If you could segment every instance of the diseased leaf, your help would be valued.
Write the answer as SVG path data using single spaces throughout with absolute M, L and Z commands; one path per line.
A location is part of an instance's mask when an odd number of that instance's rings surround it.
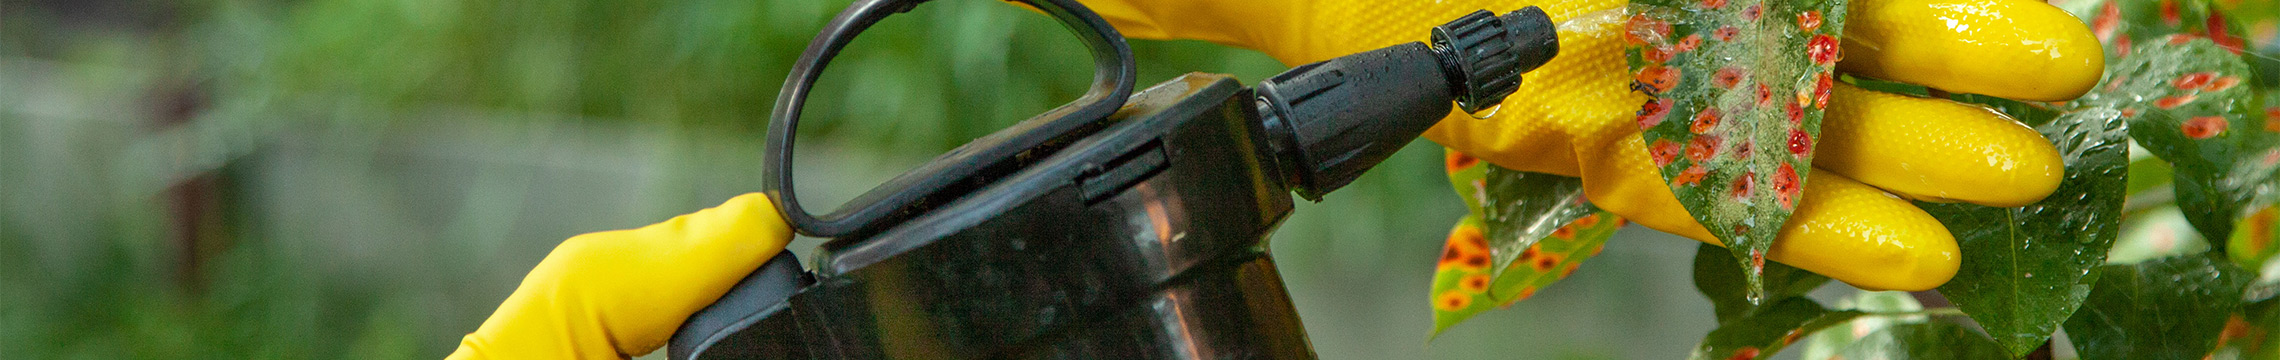
M 1451 181 L 1460 196 L 1467 199 L 1467 208 L 1480 219 L 1490 248 L 1492 274 L 1498 276 L 1538 241 L 1554 233 L 1570 222 L 1594 213 L 1597 209 L 1585 201 L 1581 179 L 1577 178 L 1512 170 L 1486 163 L 1464 154 L 1449 149 L 1447 164 Z
M 2229 316 L 2216 341 L 2216 349 L 2210 354 L 2209 360 L 2280 359 L 2280 332 L 2273 331 L 2280 328 L 2280 301 L 2261 301 L 2244 305 L 2241 310 Z
M 1849 359 L 1876 359 L 1897 360 L 1930 359 L 1946 360 L 1953 359 L 2007 359 L 2012 358 L 2005 350 L 1984 336 L 1960 325 L 1944 322 L 1925 322 L 1921 323 L 1893 325 L 1865 336 L 1842 351 L 1838 358 Z
M 2251 275 L 2228 261 L 2202 254 L 2159 259 L 2132 265 L 2112 265 L 2101 268 L 2096 287 L 2082 307 L 2064 326 L 2071 340 L 2084 360 L 2130 359 L 2199 359 L 2210 352 L 2232 313 L 2241 308 L 2240 291 Z
M 2236 223 L 2233 231 L 2226 245 L 2230 260 L 2247 269 L 2258 269 L 2277 252 L 2274 246 L 2273 237 L 2276 233 L 2280 233 L 2280 207 L 2265 205 L 2251 212 Z
M 2070 113 L 2036 128 L 2054 143 L 2065 163 L 2065 174 L 2058 189 L 2044 200 L 2023 207 L 1999 208 L 1968 204 L 1917 203 L 1955 234 L 1964 255 L 1960 269 L 1952 280 L 1937 289 L 1981 325 L 2012 355 L 2022 355 L 2040 346 L 2081 303 L 2095 280 L 2091 271 L 2102 263 L 2119 232 L 2125 184 L 2127 140 L 2120 112 L 2106 108 L 2093 108 Z
M 1768 300 L 1765 308 L 1747 316 L 1724 322 L 1709 334 L 1691 355 L 1690 359 L 1735 360 L 1742 359 L 1766 359 L 1809 334 L 1860 317 L 1863 313 L 1855 311 L 1827 311 L 1811 300 L 1799 296 L 1778 300 Z
M 2244 82 L 2251 76 L 2244 61 L 2206 39 L 2187 38 L 2184 42 L 2142 43 L 2107 69 L 2107 83 L 2074 103 L 2080 106 L 2118 108 L 2129 121 L 2130 135 L 2153 155 L 2172 163 L 2176 202 L 2205 239 L 2228 239 L 2233 225 L 2253 202 L 2269 202 L 2273 192 L 2272 175 L 2280 167 L 2279 124 L 2268 125 L 2258 110 L 2260 101 Z
M 1693 264 L 1695 285 L 1714 306 L 1716 319 L 1721 323 L 1748 316 L 1764 308 L 1747 300 L 1745 280 L 1740 270 L 1732 266 L 1733 260 L 1730 252 L 1714 245 L 1700 244 Z M 1764 271 L 1764 281 L 1769 290 L 1762 304 L 1777 304 L 1789 298 L 1800 297 L 1831 280 L 1824 276 L 1778 263 L 1768 263 Z
M 1433 337 L 1456 324 L 1493 307 L 1504 307 L 1533 296 L 1537 291 L 1572 274 L 1583 261 L 1599 253 L 1608 239 L 1623 225 L 1623 221 L 1610 213 L 1596 212 L 1568 222 L 1528 248 L 1501 273 L 1492 275 L 1488 270 L 1488 242 L 1484 239 L 1483 224 L 1477 217 L 1467 216 L 1453 229 L 1437 267 L 1432 294 L 1435 324 Z
M 2216 9 L 2211 1 L 2203 0 L 2085 0 L 2064 2 L 2058 6 L 2088 23 L 2094 35 L 2104 44 L 2109 60 L 2133 54 L 2135 45 L 2155 42 L 2178 41 L 2188 38 L 2207 38 L 2237 54 L 2247 46 L 2240 33 L 2245 28 Z
M 1789 218 L 1805 183 L 1833 75 L 1846 8 L 1842 0 L 1639 0 L 1628 5 L 1633 16 L 1626 22 L 1627 60 L 1636 77 L 1633 87 L 1654 97 L 1636 117 L 1650 152 L 1680 203 L 1734 254 L 1752 294 L 1762 294 L 1763 259 L 1780 227 Z

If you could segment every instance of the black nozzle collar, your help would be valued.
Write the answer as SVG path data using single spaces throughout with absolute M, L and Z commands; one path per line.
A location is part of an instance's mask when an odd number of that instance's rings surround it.
M 1451 82 L 1458 106 L 1466 112 L 1477 112 L 1500 103 L 1516 90 L 1521 80 L 1519 74 L 1538 68 L 1558 53 L 1557 32 L 1545 12 L 1533 5 L 1499 16 L 1483 9 L 1433 29 L 1431 39 L 1434 49 L 1442 54 L 1440 58 Z

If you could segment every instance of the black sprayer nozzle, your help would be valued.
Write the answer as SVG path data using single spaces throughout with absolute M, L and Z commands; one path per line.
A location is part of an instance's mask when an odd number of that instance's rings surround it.
M 1443 67 L 1453 72 L 1448 75 L 1456 87 L 1457 105 L 1466 112 L 1477 112 L 1499 103 L 1506 96 L 1515 91 L 1520 81 L 1520 74 L 1534 69 L 1549 61 L 1558 51 L 1555 28 L 1544 11 L 1531 6 L 1501 16 L 1485 11 L 1477 11 L 1433 29 L 1431 39 L 1434 50 L 1442 53 Z
M 1520 74 L 1544 64 L 1557 53 L 1556 31 L 1543 12 L 1533 6 L 1499 17 L 1483 10 L 1433 29 L 1434 45 L 1413 42 L 1299 66 L 1266 80 L 1257 86 L 1258 109 L 1284 179 L 1304 198 L 1317 201 L 1321 195 L 1346 185 L 1423 133 L 1449 113 L 1451 101 L 1470 113 L 1498 104 L 1518 87 Z

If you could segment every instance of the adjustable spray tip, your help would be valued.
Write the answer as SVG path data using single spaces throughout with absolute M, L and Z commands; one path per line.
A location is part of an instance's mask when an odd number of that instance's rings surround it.
M 1533 5 L 1499 16 L 1484 10 L 1472 13 L 1433 29 L 1431 38 L 1432 46 L 1439 57 L 1451 83 L 1457 105 L 1466 112 L 1473 113 L 1494 106 L 1516 90 L 1521 80 L 1520 74 L 1542 66 L 1558 53 L 1557 30 L 1544 11 Z

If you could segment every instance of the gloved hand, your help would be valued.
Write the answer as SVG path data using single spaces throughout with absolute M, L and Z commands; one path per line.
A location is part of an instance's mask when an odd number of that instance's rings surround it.
M 585 234 L 567 239 L 535 267 L 502 305 L 474 332 L 465 337 L 450 359 L 621 359 L 649 353 L 663 346 L 685 319 L 729 291 L 734 284 L 785 248 L 792 234 L 769 199 L 755 192 L 734 198 L 719 206 L 636 229 Z
M 1625 63 L 1623 14 L 1624 0 L 1495 0 L 1473 1 L 1350 0 L 1082 0 L 1129 37 L 1203 40 L 1259 50 L 1287 64 L 1301 64 L 1426 38 L 1431 27 L 1479 9 L 1502 12 L 1536 4 L 1561 25 L 1559 56 L 1528 75 L 1493 118 L 1484 121 L 1453 113 L 1424 136 L 1452 149 L 1510 169 L 1580 177 L 1593 204 L 1645 226 L 1715 244 L 1721 243 L 1689 215 L 1667 188 L 1633 119 L 1649 97 L 1631 90 L 1633 79 Z M 2054 147 L 2033 130 L 1993 110 L 1949 101 L 1873 92 L 1838 83 L 1832 90 L 1818 145 L 1792 148 L 1818 152 L 1800 203 L 1767 257 L 1867 289 L 1927 290 L 1947 282 L 1959 267 L 1961 255 L 1952 235 L 1933 218 L 1904 199 L 1970 202 L 1993 206 L 2018 206 L 2036 202 L 2056 189 L 2064 167 Z M 1850 4 L 1838 71 L 1956 91 L 2035 101 L 2060 101 L 2083 95 L 2099 78 L 2104 65 L 2100 47 L 2082 22 L 2050 5 L 2029 0 L 1854 0 Z M 1657 156 L 1678 156 L 1682 149 L 1655 149 Z

